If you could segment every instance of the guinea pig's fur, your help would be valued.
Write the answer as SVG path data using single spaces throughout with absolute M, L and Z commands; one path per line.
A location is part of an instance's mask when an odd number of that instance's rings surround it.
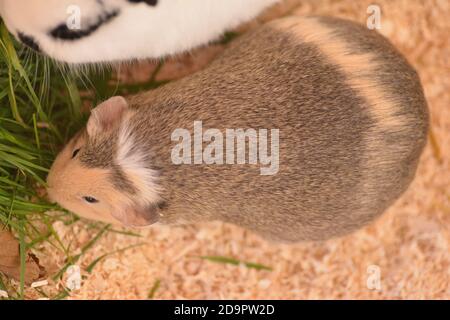
M 368 223 L 378 216 L 404 192 L 414 176 L 420 155 L 426 142 L 428 123 L 428 110 L 418 75 L 410 65 L 384 37 L 352 22 L 326 17 L 287 17 L 270 23 L 235 40 L 227 50 L 204 70 L 158 89 L 127 98 L 114 97 L 93 110 L 86 129 L 71 141 L 57 159 L 48 179 L 50 196 L 64 206 L 84 216 L 117 220 L 129 225 L 146 225 L 157 221 L 168 224 L 220 220 L 239 225 L 259 233 L 268 238 L 283 241 L 322 240 L 346 234 Z M 248 164 L 176 165 L 171 162 L 171 133 L 178 128 L 192 128 L 194 121 L 203 121 L 203 128 L 216 128 L 223 132 L 227 128 L 279 129 L 279 171 L 273 175 L 261 175 L 258 165 Z M 98 197 L 98 203 L 90 204 L 83 201 L 82 196 Z M 75 149 L 80 149 L 72 160 L 72 155 Z
M 279 0 L 0 0 L 0 13 L 8 28 L 20 41 L 33 49 L 62 62 L 73 64 L 100 63 L 150 58 L 158 58 L 183 52 L 217 39 L 225 32 L 253 18 L 264 9 Z

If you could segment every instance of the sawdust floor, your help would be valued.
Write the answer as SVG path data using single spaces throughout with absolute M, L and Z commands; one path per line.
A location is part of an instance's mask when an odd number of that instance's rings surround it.
M 98 242 L 79 261 L 84 278 L 81 288 L 70 293 L 72 299 L 146 299 L 155 284 L 160 283 L 153 296 L 157 299 L 271 299 L 366 298 L 386 299 L 393 298 L 426 298 L 441 299 L 450 298 L 450 54 L 448 39 L 450 35 L 450 5 L 448 0 L 423 1 L 411 0 L 379 1 L 382 11 L 381 32 L 390 39 L 419 71 L 431 112 L 432 129 L 431 138 L 423 155 L 416 179 L 404 196 L 384 215 L 373 224 L 349 236 L 320 243 L 306 243 L 295 245 L 283 245 L 266 242 L 253 234 L 237 227 L 220 223 L 212 223 L 170 228 L 151 228 L 141 232 L 141 238 L 109 233 Z M 286 14 L 318 14 L 339 16 L 365 23 L 369 1 L 294 0 L 283 3 L 241 29 L 252 28 L 264 21 Z M 214 45 L 168 62 L 158 75 L 159 79 L 180 77 L 202 67 L 223 49 L 223 45 Z M 60 224 L 55 227 L 65 241 L 79 247 L 88 242 L 95 233 L 88 230 L 84 221 L 67 228 Z M 125 82 L 147 80 L 155 66 L 151 62 L 120 69 L 119 78 Z M 259 263 L 272 267 L 272 272 L 203 260 L 197 257 L 206 255 L 231 257 L 244 261 Z M 48 269 L 64 266 L 63 255 L 45 247 L 42 252 L 36 252 Z M 134 244 L 140 245 L 127 250 L 109 255 L 98 263 L 90 274 L 84 270 L 96 257 Z M 374 278 L 379 271 L 381 290 L 371 290 Z M 51 287 L 62 283 L 50 283 Z

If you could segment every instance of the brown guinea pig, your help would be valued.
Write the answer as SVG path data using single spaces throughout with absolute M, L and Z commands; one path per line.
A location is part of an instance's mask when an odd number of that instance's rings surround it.
M 131 226 L 145 226 L 156 222 L 172 224 L 219 220 L 245 227 L 271 239 L 283 241 L 322 240 L 346 234 L 368 223 L 378 216 L 402 194 L 413 179 L 421 152 L 425 146 L 428 124 L 428 112 L 419 78 L 415 71 L 388 41 L 380 35 L 352 22 L 326 17 L 287 17 L 270 23 L 239 37 L 224 53 L 204 70 L 158 89 L 127 98 L 113 97 L 94 109 L 85 129 L 73 138 L 57 158 L 48 176 L 49 196 L 66 208 L 82 216 L 98 220 L 118 222 Z

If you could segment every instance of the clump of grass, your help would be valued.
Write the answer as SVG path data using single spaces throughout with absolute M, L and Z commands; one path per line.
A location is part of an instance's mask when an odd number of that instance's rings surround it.
M 78 88 L 92 87 L 95 94 L 88 97 L 94 104 L 97 99 L 103 99 L 115 89 L 108 86 L 111 78 L 111 71 L 105 71 L 102 76 L 93 77 L 97 82 L 89 81 L 89 86 L 85 80 L 73 72 L 68 72 L 45 57 L 39 56 L 18 44 L 9 34 L 4 24 L 0 21 L 0 227 L 10 229 L 19 238 L 21 259 L 21 277 L 19 287 L 11 286 L 8 280 L 0 275 L 0 289 L 8 292 L 11 298 L 24 298 L 25 253 L 30 249 L 35 248 L 44 242 L 48 242 L 65 254 L 68 262 L 75 258 L 70 254 L 70 250 L 59 238 L 52 226 L 55 221 L 60 220 L 69 225 L 78 219 L 68 214 L 48 215 L 49 210 L 62 210 L 45 199 L 45 179 L 51 164 L 58 150 L 71 135 L 82 126 L 87 115 L 82 112 L 82 99 Z M 63 292 L 56 297 L 65 297 Z
M 1 22 L 0 27 L 0 223 L 2 227 L 12 230 L 20 239 L 21 269 L 21 278 L 18 292 L 13 297 L 24 298 L 25 252 L 44 241 L 49 241 L 57 236 L 51 226 L 57 217 L 46 215 L 47 211 L 56 207 L 47 202 L 40 191 L 45 187 L 45 178 L 57 148 L 81 121 L 80 102 L 74 79 L 62 73 L 46 59 L 38 57 L 31 52 L 20 48 L 13 40 Z M 49 231 L 43 235 L 38 223 L 45 225 Z M 2 287 L 9 289 L 3 280 Z

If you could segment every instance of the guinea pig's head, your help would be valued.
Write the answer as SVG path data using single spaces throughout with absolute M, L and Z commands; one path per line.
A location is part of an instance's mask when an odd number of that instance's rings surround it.
M 134 142 L 135 138 L 130 128 L 134 112 L 123 97 L 113 97 L 93 109 L 85 129 L 81 130 L 66 146 L 57 157 L 50 170 L 47 180 L 49 198 L 58 203 L 63 207 L 85 218 L 112 223 L 119 222 L 128 226 L 145 226 L 158 221 L 162 201 L 158 195 L 160 191 L 157 182 L 157 172 L 149 167 L 147 156 Z

